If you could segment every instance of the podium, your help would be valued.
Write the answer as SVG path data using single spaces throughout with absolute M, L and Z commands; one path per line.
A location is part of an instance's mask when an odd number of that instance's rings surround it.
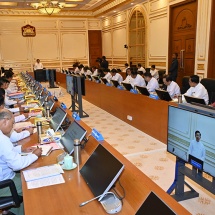
M 45 82 L 46 80 L 46 70 L 44 69 L 37 69 L 39 70 L 34 70 L 34 74 L 35 80 L 41 82 Z

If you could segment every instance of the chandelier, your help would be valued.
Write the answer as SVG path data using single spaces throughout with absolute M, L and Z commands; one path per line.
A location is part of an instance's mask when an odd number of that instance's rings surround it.
M 31 6 L 35 9 L 37 9 L 40 13 L 44 14 L 53 15 L 51 14 L 56 14 L 60 12 L 62 8 L 64 8 L 65 3 L 61 3 L 57 1 L 47 0 L 43 1 L 38 2 L 40 3 L 31 3 Z

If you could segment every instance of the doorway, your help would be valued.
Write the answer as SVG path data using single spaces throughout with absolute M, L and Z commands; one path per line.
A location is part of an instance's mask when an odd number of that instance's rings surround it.
M 182 87 L 182 80 L 184 76 L 189 76 L 194 74 L 195 62 L 195 52 L 196 36 L 197 14 L 197 0 L 194 0 L 187 3 L 179 4 L 170 8 L 170 20 L 169 51 L 169 69 L 172 61 L 172 54 L 177 52 L 178 56 L 178 60 L 179 64 L 177 82 Z

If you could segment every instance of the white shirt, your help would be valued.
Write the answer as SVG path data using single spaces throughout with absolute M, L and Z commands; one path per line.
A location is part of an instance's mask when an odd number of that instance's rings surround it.
M 104 77 L 105 79 L 110 80 L 112 79 L 112 75 L 108 72 Z
M 98 69 L 95 69 L 93 72 L 92 76 L 97 76 L 98 74 Z
M 194 87 L 190 87 L 185 94 L 186 95 L 195 97 L 204 99 L 206 104 L 208 104 L 209 100 L 208 93 L 205 87 L 200 83 L 199 83 Z
M 34 70 L 43 69 L 43 64 L 41 62 L 39 63 L 36 62 L 34 66 Z
M 149 92 L 154 92 L 156 88 L 157 90 L 159 87 L 158 81 L 157 81 L 153 76 L 149 82 L 148 81 L 147 88 Z
M 116 73 L 111 79 L 111 80 L 115 80 L 119 82 L 120 84 L 123 80 L 122 76 L 118 73 Z
M 144 79 L 141 75 L 137 74 L 136 78 L 132 78 L 130 83 L 132 83 L 130 84 L 134 87 L 135 86 L 142 86 L 140 87 L 145 86 L 146 86 L 145 80 Z
M 84 74 L 85 75 L 92 75 L 92 72 L 90 70 L 84 71 L 83 75 Z
M 13 100 L 14 99 L 9 99 L 9 98 L 5 93 L 5 101 L 4 99 L 5 103 L 6 106 L 17 104 L 17 101 Z
M 150 68 L 150 72 L 153 77 L 158 80 L 159 76 L 158 71 L 157 69 L 151 70 Z
M 142 71 L 144 73 L 147 71 L 142 67 L 141 67 L 137 69 L 139 70 L 137 71 Z
M 15 123 L 22 121 L 25 119 L 25 115 L 21 114 L 23 115 L 14 116 L 14 119 Z
M 189 147 L 188 151 L 188 155 L 190 154 L 199 159 L 203 161 L 205 160 L 205 148 L 203 144 L 202 145 L 201 141 L 197 142 L 196 140 L 192 140 Z
M 7 94 L 14 93 L 16 93 L 18 90 L 18 88 L 16 84 L 11 82 L 9 83 L 11 84 L 9 84 L 7 89 L 5 90 Z
M 173 81 L 171 81 L 170 85 L 167 86 L 167 90 L 171 97 L 172 99 L 175 95 L 179 95 L 180 93 L 180 89 L 177 83 Z
M 18 108 L 7 108 L 10 112 L 15 113 L 20 111 L 20 109 Z M 23 116 L 24 116 L 24 115 L 23 114 Z
M 19 133 L 14 130 L 13 130 L 10 136 L 10 141 L 14 143 L 17 142 L 18 142 L 18 141 L 30 136 L 30 132 L 27 130 L 19 132 Z
M 30 154 L 27 156 L 22 156 L 19 154 L 21 151 L 21 145 L 16 147 L 14 147 L 9 138 L 3 134 L 1 130 L 0 131 L 0 137 L 1 141 L 0 148 L 0 181 L 8 179 L 13 179 L 15 175 L 15 172 L 13 171 L 18 171 L 28 166 L 32 163 L 38 159 L 38 157 L 34 154 Z
M 131 80 L 134 79 L 130 76 L 132 75 L 127 75 L 126 79 L 122 82 L 127 83 L 131 83 Z

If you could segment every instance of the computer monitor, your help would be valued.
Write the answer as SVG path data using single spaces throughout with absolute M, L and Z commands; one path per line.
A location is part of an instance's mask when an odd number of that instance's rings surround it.
M 143 95 L 149 96 L 150 94 L 147 88 L 146 87 L 136 86 L 137 90 Z
M 40 99 L 40 105 L 43 106 L 45 102 L 46 98 L 47 100 L 48 95 L 47 94 L 43 95 Z
M 129 91 L 134 88 L 132 86 L 130 83 L 126 83 L 122 82 L 122 84 L 127 91 Z
M 54 115 L 51 119 L 50 124 L 54 131 L 56 132 L 58 130 L 65 119 L 67 114 L 61 107 L 58 107 Z
M 68 75 L 66 76 L 67 92 L 73 96 L 77 95 L 78 94 L 85 95 L 85 77 L 83 76 L 78 75 L 78 74 L 75 75 L 71 74 L 73 75 Z
M 55 102 L 52 98 L 48 100 L 48 104 L 50 111 L 51 111 L 55 103 Z
M 138 210 L 135 215 L 176 215 L 176 213 L 174 213 L 170 207 L 165 204 L 167 203 L 164 203 L 162 199 L 161 199 L 153 192 L 151 192 L 141 206 Z
M 119 84 L 119 82 L 115 80 L 111 80 L 111 81 L 113 85 L 113 86 L 117 88 Z
M 123 170 L 124 169 L 124 165 L 105 148 L 100 144 L 99 144 L 95 150 L 83 166 L 80 171 L 80 173 L 88 185 L 92 192 L 96 197 L 100 195 L 99 202 L 104 196 L 111 188 Z
M 101 80 L 104 84 L 108 83 L 107 79 L 105 78 L 101 78 Z
M 172 99 L 168 92 L 169 91 L 161 90 L 155 89 L 157 90 L 155 90 L 159 98 L 159 99 L 167 101 L 171 101 Z
M 74 91 L 74 83 L 73 76 L 71 75 L 67 75 L 66 77 L 66 81 L 67 93 L 68 93 L 73 96 L 74 96 L 75 92 Z
M 75 139 L 79 139 L 81 143 L 87 132 L 86 130 L 75 121 L 72 122 L 72 123 L 66 131 L 62 137 L 60 141 L 60 143 L 64 146 L 64 150 L 69 154 L 72 154 L 74 150 L 74 141 Z
M 42 96 L 43 88 L 41 88 L 36 91 L 36 95 L 35 96 L 37 100 L 41 94 Z
M 187 103 L 195 103 L 204 104 L 205 105 L 206 104 L 204 99 L 190 96 L 184 95 L 184 97 Z

